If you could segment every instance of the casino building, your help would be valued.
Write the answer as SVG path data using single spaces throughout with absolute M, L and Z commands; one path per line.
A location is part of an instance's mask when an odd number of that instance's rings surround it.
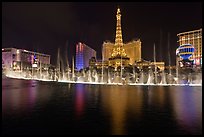
M 121 12 L 119 8 L 118 7 L 116 17 L 117 21 L 116 28 L 116 32 L 115 43 L 114 43 L 107 41 L 104 42 L 102 48 L 102 55 L 103 61 L 107 61 L 109 62 L 108 65 L 113 67 L 115 68 L 122 65 L 123 66 L 133 65 L 136 62 L 141 60 L 141 43 L 140 39 L 134 40 L 130 42 L 126 43 L 123 43 L 122 35 L 121 22 Z
M 127 43 L 126 44 L 125 42 L 123 47 L 126 52 L 126 53 L 130 59 L 129 63 L 132 65 L 136 62 L 143 60 L 141 58 L 141 43 L 140 39 L 136 39 L 138 40 L 133 40 Z M 105 41 L 103 44 L 102 55 L 103 53 L 103 59 L 104 61 L 108 61 L 108 60 L 111 56 L 112 50 L 113 52 L 114 43 L 113 43 L 109 41 Z
M 18 71 L 23 71 L 30 70 L 33 68 L 37 69 L 42 68 L 43 70 L 47 70 L 50 65 L 50 55 L 36 52 L 30 51 L 24 49 L 10 48 L 2 48 L 2 68 L 3 70 Z
M 79 41 L 76 45 L 76 59 L 75 63 L 76 61 L 76 66 L 77 70 L 83 69 L 84 68 L 89 67 L 89 60 L 93 57 L 97 58 L 96 57 L 96 51 L 85 44 L 80 42 Z
M 181 45 L 186 45 L 190 44 L 194 47 L 194 51 L 192 55 L 189 59 L 194 61 L 193 62 L 194 67 L 198 67 L 198 68 L 202 67 L 202 27 L 201 29 L 195 30 L 184 32 L 177 34 L 179 40 L 178 41 L 179 47 L 181 47 Z M 177 64 L 178 66 L 178 62 L 182 60 L 183 58 L 181 56 L 177 56 Z M 190 48 L 184 48 L 186 49 L 182 49 L 184 50 L 188 50 Z M 178 52 L 178 49 L 175 51 Z M 185 54 L 184 52 L 183 54 Z

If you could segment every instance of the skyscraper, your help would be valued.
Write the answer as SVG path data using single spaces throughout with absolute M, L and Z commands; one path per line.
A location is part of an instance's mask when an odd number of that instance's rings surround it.
M 75 63 L 76 61 L 76 66 L 77 70 L 79 70 L 85 68 L 89 66 L 89 59 L 91 59 L 93 57 L 97 58 L 96 57 L 96 51 L 83 43 L 79 42 L 80 43 L 76 44 L 76 59 Z

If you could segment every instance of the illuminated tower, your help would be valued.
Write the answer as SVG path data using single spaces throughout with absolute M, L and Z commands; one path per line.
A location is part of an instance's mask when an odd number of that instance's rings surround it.
M 118 7 L 117 11 L 117 15 L 116 16 L 117 20 L 116 29 L 116 33 L 115 42 L 111 56 L 111 58 L 109 58 L 109 65 L 114 67 L 117 68 L 118 66 L 123 65 L 127 66 L 129 64 L 129 60 L 130 60 L 127 56 L 125 52 L 125 50 L 123 46 L 122 32 L 121 25 L 121 17 L 120 10 Z

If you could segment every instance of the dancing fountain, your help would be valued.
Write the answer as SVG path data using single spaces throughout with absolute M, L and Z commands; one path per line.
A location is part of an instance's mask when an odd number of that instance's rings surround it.
M 57 71 L 52 72 L 54 73 L 54 77 L 53 79 L 52 73 L 48 73 L 48 70 L 42 72 L 42 70 L 38 71 L 35 75 L 39 75 L 39 77 L 31 76 L 33 75 L 25 71 L 23 71 L 19 73 L 12 71 L 6 71 L 5 73 L 7 77 L 23 79 L 27 79 L 30 80 L 30 79 L 42 81 L 52 81 L 70 83 L 78 83 L 97 84 L 101 84 L 124 85 L 121 81 L 121 77 L 120 73 L 108 70 L 107 68 L 107 73 L 104 69 L 103 71 L 103 75 L 96 70 L 97 69 L 91 70 L 83 70 L 80 72 L 76 72 L 76 75 L 75 72 L 74 67 L 74 63 L 73 61 L 72 70 L 72 74 L 70 75 L 69 71 L 65 72 L 64 64 L 59 62 L 62 62 L 59 57 L 58 64 L 57 62 L 58 66 L 56 70 Z M 170 86 L 181 86 L 185 85 L 196 86 L 201 86 L 202 84 L 202 77 L 201 73 L 196 73 L 196 72 L 185 75 L 183 74 L 179 74 L 176 70 L 176 74 L 172 74 L 170 75 L 166 72 L 164 70 L 158 73 L 156 69 L 153 71 L 151 68 L 147 73 L 143 71 L 137 72 L 133 71 L 133 73 L 127 72 L 126 71 L 124 75 L 126 75 L 125 80 L 124 78 L 122 79 L 126 81 L 125 84 L 130 85 L 149 85 Z M 132 78 L 128 76 L 133 76 Z
M 135 72 L 135 65 L 131 66 L 127 63 L 123 66 L 123 62 L 125 64 L 126 60 L 130 59 L 125 52 L 123 45 L 121 25 L 121 17 L 120 10 L 118 7 L 116 16 L 117 20 L 115 44 L 109 62 L 111 58 L 115 62 L 111 64 L 118 64 L 120 58 L 120 66 L 114 66 L 114 70 L 109 69 L 109 67 L 104 67 L 104 55 L 102 61 L 102 70 L 100 71 L 96 69 L 91 69 L 79 71 L 75 71 L 74 58 L 73 56 L 72 61 L 72 70 L 69 65 L 67 51 L 66 54 L 66 68 L 65 66 L 60 53 L 60 49 L 58 47 L 57 56 L 57 64 L 55 69 L 48 73 L 49 70 L 42 71 L 41 61 L 40 64 L 40 70 L 35 73 L 32 66 L 32 71 L 21 70 L 21 73 L 10 70 L 5 71 L 6 76 L 8 77 L 24 79 L 32 79 L 42 81 L 52 81 L 70 83 L 78 83 L 97 84 L 101 84 L 134 85 L 153 85 L 170 86 L 174 85 L 175 86 L 181 86 L 185 85 L 196 86 L 202 86 L 202 78 L 201 73 L 196 72 L 188 74 L 181 74 L 178 70 L 178 66 L 176 69 L 176 74 L 172 73 L 170 68 L 171 60 L 170 61 L 169 36 L 170 36 L 168 33 L 168 44 L 169 74 L 164 70 L 158 71 L 155 63 L 156 61 L 156 54 L 155 43 L 154 46 L 154 70 L 151 66 L 147 72 L 142 70 Z M 125 66 L 133 67 L 133 72 L 129 71 L 125 71 Z M 67 47 L 67 41 L 66 43 L 66 49 Z M 120 70 L 117 69 L 120 67 Z M 70 72 L 71 69 L 71 74 Z
M 75 71 L 74 58 L 73 56 L 72 61 L 72 69 L 70 69 L 67 56 L 66 59 L 66 65 L 64 65 L 61 54 L 60 55 L 60 50 L 58 47 L 57 56 L 57 63 L 56 67 L 53 71 L 47 70 L 42 69 L 42 65 L 39 59 L 39 68 L 35 72 L 32 67 L 32 71 L 28 71 L 27 69 L 23 69 L 19 72 L 7 70 L 4 72 L 7 77 L 32 80 L 47 81 L 52 81 L 70 83 L 79 83 L 94 84 L 98 84 L 127 85 L 148 85 L 171 86 L 181 86 L 185 85 L 196 86 L 202 86 L 202 72 L 191 72 L 191 71 L 183 73 L 179 71 L 179 69 L 177 66 L 174 74 L 170 69 L 168 74 L 166 70 L 158 71 L 154 63 L 154 67 L 149 67 L 148 71 L 141 70 L 136 72 L 135 67 L 137 66 L 132 66 L 132 71 L 125 71 L 125 69 L 120 66 L 118 66 L 122 68 L 115 70 L 103 66 L 103 59 L 102 62 L 102 72 L 97 69 L 84 69 L 80 71 Z M 154 62 L 156 62 L 156 50 L 154 44 Z

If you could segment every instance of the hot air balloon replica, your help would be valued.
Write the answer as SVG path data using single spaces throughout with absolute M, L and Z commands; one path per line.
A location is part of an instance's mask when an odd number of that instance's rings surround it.
M 182 59 L 179 63 L 181 68 L 182 67 L 192 67 L 193 63 L 194 60 L 190 58 L 193 54 L 195 50 L 195 48 L 190 44 L 182 44 L 184 45 L 180 45 L 177 49 L 176 52 L 177 56 L 178 56 Z

